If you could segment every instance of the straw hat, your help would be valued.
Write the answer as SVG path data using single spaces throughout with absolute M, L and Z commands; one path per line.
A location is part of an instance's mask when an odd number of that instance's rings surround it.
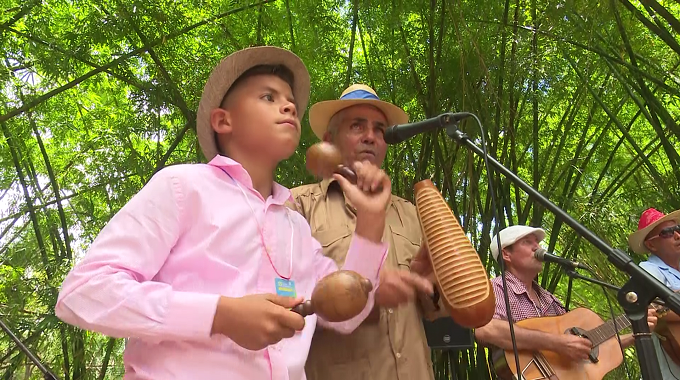
M 381 110 L 387 119 L 388 126 L 407 123 L 409 118 L 407 114 L 399 107 L 388 102 L 380 100 L 375 91 L 371 88 L 363 84 L 354 84 L 343 91 L 339 99 L 319 102 L 313 105 L 310 109 L 309 119 L 312 130 L 319 139 L 323 139 L 324 134 L 327 130 L 329 122 L 333 115 L 342 110 L 351 106 L 361 104 L 369 104 L 374 106 Z
M 493 258 L 498 262 L 499 253 L 497 240 L 500 235 L 501 249 L 511 245 L 522 238 L 530 234 L 536 234 L 539 242 L 543 240 L 546 234 L 543 229 L 520 225 L 516 225 L 505 228 L 499 232 L 497 236 L 494 236 L 491 242 L 490 248 Z
M 204 155 L 208 161 L 215 157 L 218 153 L 214 132 L 210 123 L 210 115 L 213 109 L 219 108 L 225 95 L 234 82 L 246 71 L 258 65 L 282 65 L 288 68 L 293 74 L 293 86 L 292 90 L 299 118 L 302 119 L 308 104 L 310 89 L 310 77 L 307 69 L 301 59 L 289 50 L 270 46 L 260 46 L 240 50 L 224 58 L 212 71 L 205 85 L 199 104 L 196 121 L 198 140 Z
M 666 215 L 659 211 L 653 208 L 649 208 L 643 212 L 639 220 L 638 226 L 638 230 L 628 236 L 628 241 L 629 245 L 632 250 L 637 253 L 643 253 L 648 252 L 648 248 L 643 244 L 647 236 L 656 226 L 666 221 L 673 220 L 680 224 L 680 210 L 677 210 Z

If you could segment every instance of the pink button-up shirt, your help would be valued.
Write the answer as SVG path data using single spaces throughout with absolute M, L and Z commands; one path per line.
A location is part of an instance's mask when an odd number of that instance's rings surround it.
M 305 218 L 283 205 L 291 197 L 289 189 L 274 183 L 273 194 L 265 200 L 253 189 L 250 177 L 240 164 L 226 157 L 218 156 L 208 164 L 178 165 L 164 168 L 112 218 L 92 244 L 87 254 L 64 279 L 56 307 L 56 315 L 65 322 L 114 337 L 129 337 L 124 356 L 127 379 L 206 379 L 284 379 L 305 380 L 304 367 L 317 321 L 317 315 L 306 316 L 304 329 L 292 337 L 258 351 L 246 350 L 222 335 L 209 335 L 219 296 L 238 297 L 259 293 L 276 293 L 274 265 L 281 275 L 289 276 L 292 244 L 292 277 L 298 295 L 310 300 L 316 281 L 338 269 L 334 262 L 323 255 L 320 245 L 312 236 Z M 370 280 L 377 287 L 379 271 L 386 256 L 387 246 L 354 235 L 343 269 L 354 270 Z M 372 291 L 367 306 L 358 317 L 341 323 L 318 322 L 344 333 L 352 332 L 365 318 L 374 304 Z M 257 221 L 261 227 L 272 262 L 267 259 Z

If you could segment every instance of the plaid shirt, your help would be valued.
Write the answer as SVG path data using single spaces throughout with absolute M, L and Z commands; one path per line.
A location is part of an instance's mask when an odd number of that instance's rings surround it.
M 514 323 L 529 318 L 564 315 L 566 311 L 561 302 L 552 294 L 533 281 L 533 287 L 539 298 L 539 304 L 537 304 L 530 298 L 525 285 L 515 276 L 510 272 L 506 270 L 506 281 L 509 288 L 508 297 Z M 503 320 L 507 320 L 507 315 L 504 297 L 502 277 L 500 275 L 491 280 L 496 299 L 496 306 L 493 318 Z

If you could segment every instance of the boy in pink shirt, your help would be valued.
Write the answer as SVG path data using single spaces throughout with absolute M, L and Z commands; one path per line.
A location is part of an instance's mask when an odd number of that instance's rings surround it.
M 354 270 L 375 284 L 365 308 L 356 318 L 340 323 L 327 322 L 313 314 L 304 318 L 289 309 L 310 298 L 317 280 L 338 269 L 332 259 L 324 257 L 304 218 L 283 204 L 292 199 L 289 190 L 273 181 L 277 164 L 292 155 L 300 142 L 300 122 L 309 98 L 309 75 L 302 61 L 290 51 L 273 47 L 244 48 L 222 60 L 206 83 L 197 114 L 197 131 L 200 144 L 209 164 L 174 165 L 161 170 L 111 220 L 94 241 L 85 257 L 72 269 L 63 282 L 56 307 L 56 315 L 65 322 L 111 336 L 129 338 L 125 351 L 126 379 L 305 379 L 304 365 L 317 322 L 346 334 L 358 327 L 372 309 L 375 292 L 392 291 L 378 287 L 378 275 L 387 251 L 382 237 L 391 188 L 387 174 L 373 165 L 356 163 L 357 186 L 337 176 L 348 200 L 357 210 L 357 226 L 343 269 Z M 432 292 L 431 284 L 423 279 L 420 289 Z M 280 290 L 293 287 L 293 295 Z

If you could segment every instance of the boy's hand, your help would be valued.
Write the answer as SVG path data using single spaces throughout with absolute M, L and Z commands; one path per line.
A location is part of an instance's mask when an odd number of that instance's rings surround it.
M 420 292 L 430 295 L 433 293 L 433 284 L 426 279 L 416 274 L 406 270 L 396 270 L 384 269 L 380 274 L 380 283 L 375 293 L 375 304 L 382 307 L 398 307 L 399 305 L 413 301 L 416 297 L 417 293 Z
M 334 178 L 338 181 L 345 195 L 353 206 L 357 208 L 357 220 L 356 233 L 375 242 L 381 242 L 384 230 L 386 210 L 391 198 L 391 183 L 389 178 L 386 173 L 376 166 L 367 161 L 362 162 L 354 162 L 353 169 L 357 176 L 357 181 L 356 185 L 351 184 L 348 180 L 338 174 L 334 174 Z
M 303 317 L 289 309 L 302 302 L 302 298 L 283 297 L 275 294 L 257 294 L 236 298 L 220 297 L 213 322 L 211 334 L 221 334 L 227 336 L 240 346 L 250 350 L 260 350 L 283 339 L 292 337 L 296 331 L 302 330 L 305 325 L 305 321 Z

